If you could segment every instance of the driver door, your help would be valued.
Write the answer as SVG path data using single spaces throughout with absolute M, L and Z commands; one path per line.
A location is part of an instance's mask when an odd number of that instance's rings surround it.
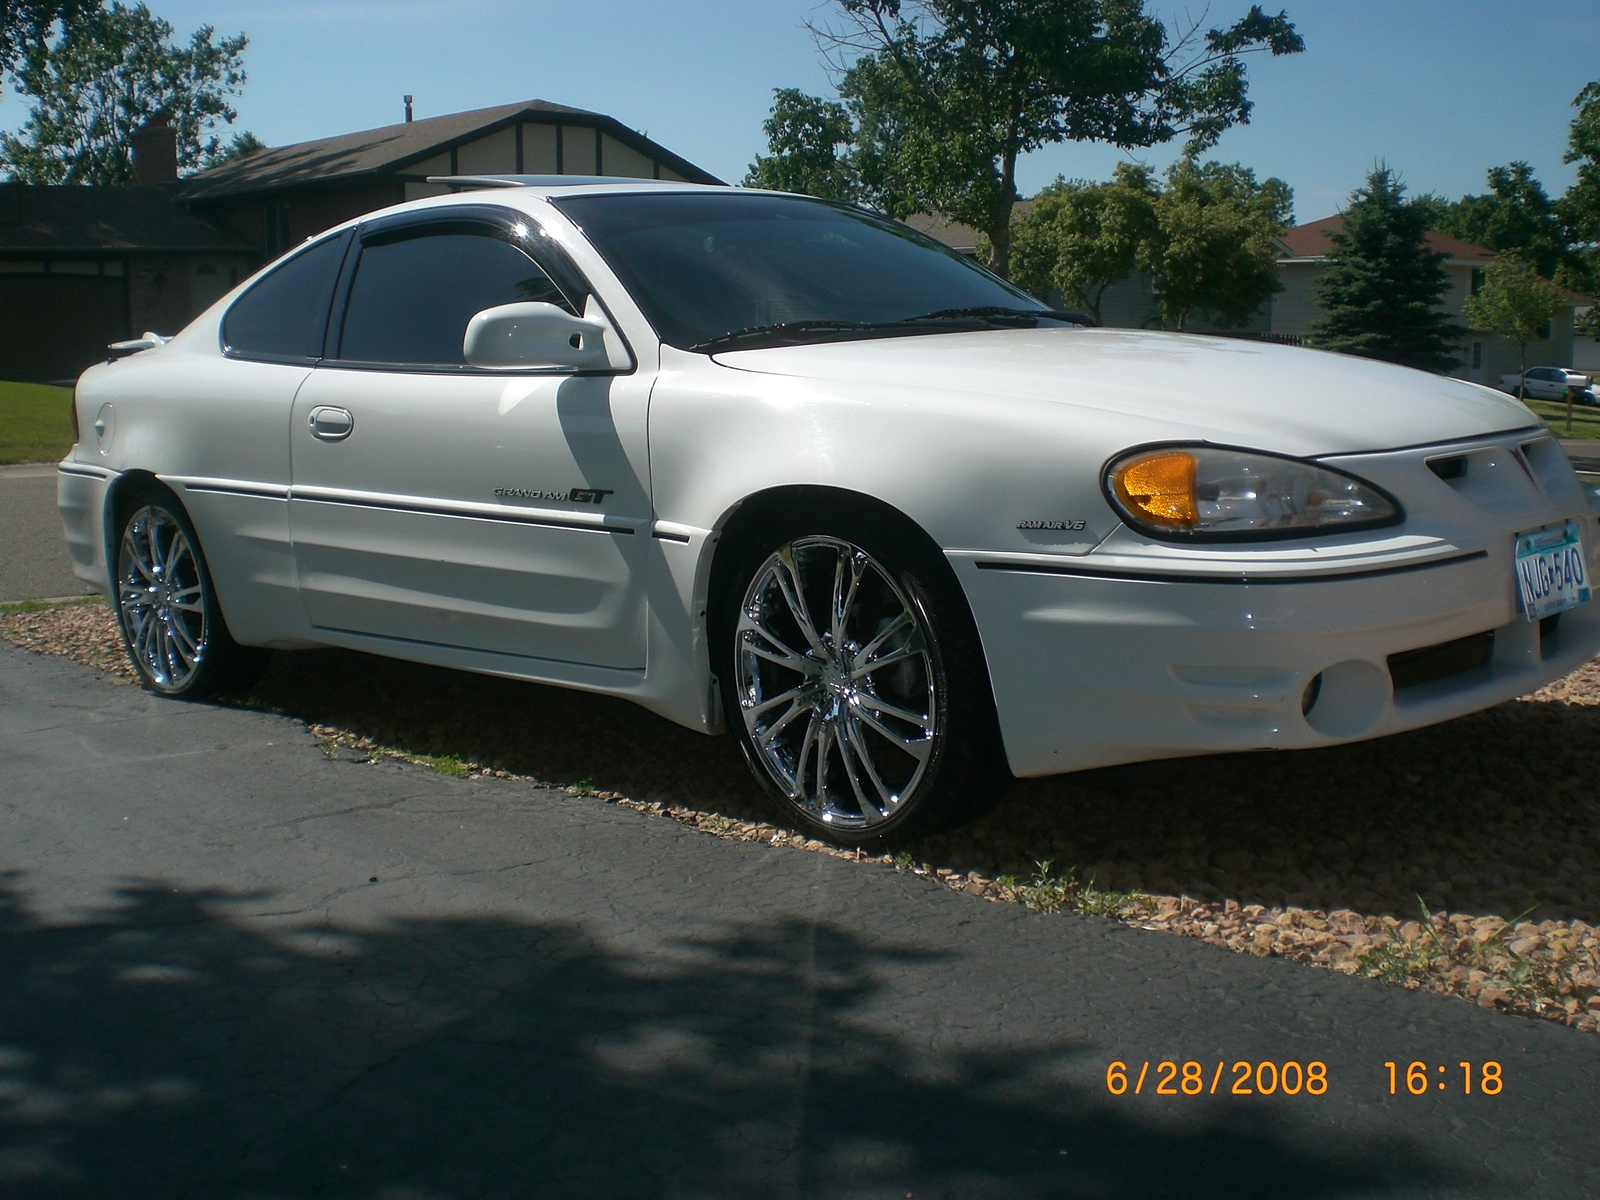
M 461 353 L 466 322 L 481 309 L 532 299 L 583 311 L 569 268 L 548 272 L 538 259 L 551 251 L 521 212 L 466 220 L 453 215 L 365 226 L 330 327 L 328 353 L 296 395 L 291 426 L 291 528 L 301 596 L 315 627 L 381 639 L 573 664 L 641 670 L 645 663 L 644 554 L 650 515 L 645 423 L 649 381 L 633 373 L 535 374 L 479 371 L 467 366 Z

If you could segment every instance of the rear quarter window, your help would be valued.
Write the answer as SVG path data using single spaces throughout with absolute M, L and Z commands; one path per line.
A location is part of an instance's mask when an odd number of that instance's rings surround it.
M 231 356 L 272 361 L 311 362 L 321 358 L 329 309 L 349 234 L 341 234 L 312 245 L 276 267 L 250 287 L 230 308 L 222 324 L 223 350 Z

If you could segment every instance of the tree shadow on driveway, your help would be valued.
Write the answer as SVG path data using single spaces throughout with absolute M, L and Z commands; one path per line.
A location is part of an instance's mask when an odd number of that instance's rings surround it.
M 1312 1145 L 1269 1108 L 1188 1108 L 1185 1118 L 1139 1121 L 1093 1089 L 1064 1081 L 1086 1052 L 1070 1043 L 930 1052 L 937 1031 L 896 1028 L 879 973 L 923 952 L 867 945 L 837 925 L 750 925 L 641 956 L 606 947 L 574 925 L 489 918 L 409 919 L 357 930 L 308 925 L 264 927 L 237 915 L 266 899 L 187 890 L 154 880 L 124 887 L 116 904 L 78 923 L 47 925 L 29 911 L 16 877 L 0 890 L 0 1193 L 12 1200 L 52 1197 L 369 1197 L 379 1200 L 481 1196 L 886 1197 L 1339 1197 L 1422 1192 L 1462 1181 L 1410 1143 L 1343 1132 Z

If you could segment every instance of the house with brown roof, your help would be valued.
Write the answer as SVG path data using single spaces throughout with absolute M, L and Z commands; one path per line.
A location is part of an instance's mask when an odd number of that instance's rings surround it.
M 1445 256 L 1440 265 L 1448 282 L 1441 306 L 1462 329 L 1455 377 L 1495 385 L 1501 375 L 1519 371 L 1519 347 L 1498 336 L 1469 330 L 1464 308 L 1467 298 L 1481 286 L 1484 268 L 1497 257 L 1494 251 L 1434 231 L 1425 235 L 1429 248 Z M 1299 341 L 1322 314 L 1313 292 L 1333 245 L 1329 235 L 1343 227 L 1343 216 L 1337 215 L 1290 228 L 1276 241 L 1281 254 L 1276 270 L 1284 289 L 1270 300 L 1266 334 L 1274 340 Z M 1527 363 L 1571 366 L 1574 352 L 1574 311 L 1583 299 L 1572 293 L 1569 304 L 1551 321 L 1546 339 L 1527 345 Z
M 536 100 L 412 121 L 383 127 L 264 150 L 179 180 L 173 131 L 160 118 L 133 135 L 134 187 L 0 185 L 0 379 L 69 381 L 107 352 L 107 344 L 150 331 L 173 334 L 266 261 L 316 233 L 367 211 L 449 189 L 426 181 L 431 176 L 485 174 L 601 175 L 721 183 L 714 176 L 604 114 Z
M 240 234 L 267 260 L 318 232 L 370 210 L 449 190 L 427 182 L 430 176 L 528 174 L 635 177 L 717 184 L 723 182 L 640 133 L 603 114 L 536 100 L 415 120 L 409 119 L 389 126 L 262 150 L 183 180 L 179 196 L 196 214 Z

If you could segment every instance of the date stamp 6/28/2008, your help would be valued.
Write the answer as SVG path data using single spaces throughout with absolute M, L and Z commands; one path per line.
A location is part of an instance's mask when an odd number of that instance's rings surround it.
M 1144 1060 L 1135 1065 L 1119 1060 L 1109 1063 L 1105 1073 L 1105 1088 L 1112 1095 L 1176 1097 L 1205 1095 L 1313 1097 L 1329 1094 L 1330 1078 L 1324 1061 L 1217 1060 L 1213 1063 L 1193 1060 Z M 1377 1094 L 1418 1096 L 1442 1093 L 1495 1096 L 1502 1093 L 1505 1083 L 1500 1062 L 1458 1062 L 1449 1069 L 1443 1064 L 1384 1062 L 1372 1082 Z

